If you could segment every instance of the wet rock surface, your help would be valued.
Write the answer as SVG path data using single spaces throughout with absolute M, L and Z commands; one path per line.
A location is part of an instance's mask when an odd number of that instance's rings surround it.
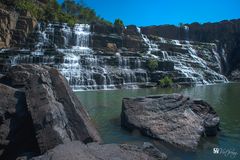
M 201 136 L 215 136 L 218 130 L 220 120 L 218 116 L 211 106 L 207 103 L 201 100 L 194 100 L 188 97 L 178 94 L 174 94 L 172 95 L 164 95 L 154 96 L 135 98 L 127 98 L 123 99 L 123 103 L 121 117 L 121 122 L 122 126 L 132 130 L 136 129 L 141 131 L 145 135 L 149 136 L 155 139 L 161 140 L 169 143 L 177 147 L 188 150 L 195 150 L 199 143 Z
M 146 28 L 140 28 L 133 25 L 122 28 L 118 28 L 101 24 L 77 24 L 72 27 L 66 24 L 56 23 L 44 23 L 39 22 L 35 28 L 35 30 L 28 35 L 28 39 L 23 49 L 18 49 L 0 50 L 0 73 L 5 71 L 8 66 L 11 65 L 26 63 L 36 64 L 44 64 L 52 66 L 58 69 L 67 79 L 70 86 L 77 90 L 95 90 L 102 89 L 125 88 L 125 86 L 132 88 L 137 88 L 143 86 L 140 84 L 152 82 L 157 83 L 166 76 L 170 76 L 175 84 L 186 86 L 200 84 L 224 83 L 229 80 L 223 75 L 225 60 L 227 59 L 224 48 L 216 43 L 180 40 L 165 38 L 160 35 L 149 34 L 143 30 Z M 156 66 L 152 69 L 150 61 L 155 61 Z M 188 29 L 186 32 L 190 32 Z
M 74 142 L 67 143 L 63 145 L 60 145 L 49 151 L 43 155 L 38 157 L 33 158 L 32 160 L 64 160 L 68 159 L 71 160 L 111 160 L 137 160 L 135 159 L 142 160 L 154 160 L 158 159 L 159 160 L 163 160 L 167 159 L 166 155 L 158 150 L 150 144 L 149 143 L 145 143 L 141 146 L 139 146 L 124 144 L 123 145 L 111 144 L 100 145 L 95 143 L 90 143 L 86 145 L 85 145 L 78 141 L 74 141 Z

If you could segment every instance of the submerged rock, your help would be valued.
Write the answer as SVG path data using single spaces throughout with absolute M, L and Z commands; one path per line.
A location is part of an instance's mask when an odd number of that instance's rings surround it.
M 7 158 L 11 152 L 15 150 L 16 151 L 14 147 L 19 147 L 19 149 L 24 149 L 25 141 L 29 137 L 35 140 L 37 148 L 42 153 L 60 144 L 76 140 L 82 141 L 83 143 L 96 142 L 100 142 L 101 139 L 96 129 L 92 123 L 89 116 L 82 106 L 80 102 L 67 83 L 66 79 L 55 69 L 50 67 L 38 65 L 18 65 L 11 68 L 9 72 L 5 76 L 1 78 L 1 82 L 11 86 L 11 87 L 2 84 L 0 86 L 2 100 L 0 100 L 0 124 L 1 129 L 0 138 L 1 146 L 14 145 L 16 140 L 21 140 L 22 144 L 17 142 L 17 146 L 11 147 Z M 28 152 L 28 149 L 23 152 Z M 19 88 L 17 89 L 12 88 L 12 87 Z
M 171 144 L 177 147 L 182 148 L 188 150 L 195 150 L 197 147 L 199 142 L 202 135 L 213 136 L 217 134 L 218 129 L 220 120 L 218 116 L 211 106 L 207 103 L 201 100 L 194 100 L 188 97 L 178 94 L 173 94 L 171 95 L 165 95 L 153 96 L 138 98 L 124 98 L 122 106 L 121 121 L 122 126 L 132 130 L 136 129 L 140 130 L 143 134 L 159 140 L 162 140 Z
M 162 153 L 157 149 L 150 144 L 147 144 L 147 143 L 142 146 L 138 146 L 125 144 L 121 145 L 115 144 L 110 144 L 100 145 L 96 143 L 90 143 L 86 145 L 78 141 L 74 141 L 74 142 L 67 143 L 62 145 L 60 145 L 49 151 L 43 155 L 38 157 L 33 158 L 32 160 L 64 160 L 68 159 L 69 160 L 100 160 L 98 159 L 105 160 L 137 160 L 135 159 L 142 160 L 163 160 L 167 159 L 166 154 Z

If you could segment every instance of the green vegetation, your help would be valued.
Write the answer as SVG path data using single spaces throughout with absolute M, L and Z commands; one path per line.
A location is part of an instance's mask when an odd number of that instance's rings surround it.
M 118 18 L 118 19 L 115 20 L 114 25 L 116 27 L 120 27 L 120 28 L 124 27 L 124 24 L 122 20 Z
M 160 87 L 166 88 L 167 87 L 171 87 L 173 83 L 173 82 L 172 78 L 171 78 L 167 76 L 166 76 L 160 80 L 159 79 L 159 83 Z
M 147 62 L 147 66 L 150 71 L 153 71 L 157 69 L 158 67 L 158 61 L 155 59 L 149 59 Z
M 1 0 L 1 4 L 2 3 L 10 7 L 12 7 L 19 11 L 26 11 L 30 12 L 32 16 L 34 16 L 37 20 L 49 22 L 50 21 L 55 21 L 69 23 L 67 24 L 73 25 L 76 23 L 88 23 L 97 22 L 109 25 L 111 25 L 111 22 L 109 22 L 98 16 L 96 14 L 95 10 L 85 6 L 83 2 L 79 3 L 77 3 L 73 0 L 65 0 L 61 5 L 55 0 L 48 0 L 40 2 L 36 0 Z

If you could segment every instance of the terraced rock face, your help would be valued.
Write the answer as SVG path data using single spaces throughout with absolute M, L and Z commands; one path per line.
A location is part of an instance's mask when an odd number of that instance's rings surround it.
M 7 65 L 15 65 L 21 63 L 39 63 L 53 66 L 59 70 L 66 78 L 73 89 L 78 90 L 104 89 L 123 88 L 134 88 L 145 85 L 150 82 L 157 83 L 166 76 L 172 77 L 174 82 L 181 85 L 194 85 L 199 84 L 222 83 L 227 82 L 226 77 L 222 75 L 222 67 L 225 56 L 221 49 L 219 49 L 215 43 L 204 43 L 182 40 L 182 41 L 155 36 L 147 36 L 141 33 L 141 29 L 134 26 L 129 26 L 125 29 L 121 30 L 113 27 L 108 27 L 99 25 L 77 24 L 73 27 L 63 24 L 49 24 L 39 23 L 34 32 L 30 34 L 24 49 L 11 50 L 2 50 L 0 55 L 1 71 L 7 70 Z M 157 65 L 154 69 L 150 69 L 149 64 L 150 61 L 157 61 Z
M 190 98 L 182 95 L 176 94 L 171 95 L 164 95 L 135 98 L 127 98 L 123 99 L 121 118 L 121 122 L 122 126 L 132 130 L 136 129 L 141 131 L 145 135 L 149 136 L 155 139 L 161 140 L 169 143 L 177 147 L 182 148 L 188 150 L 196 150 L 200 140 L 201 136 L 214 136 L 217 134 L 219 122 L 219 118 L 216 113 L 210 105 L 203 101 L 199 100 L 193 100 Z

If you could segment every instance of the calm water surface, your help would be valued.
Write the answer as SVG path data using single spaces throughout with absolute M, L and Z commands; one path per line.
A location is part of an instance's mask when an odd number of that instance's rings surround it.
M 223 84 L 204 86 L 200 86 L 182 89 L 168 89 L 152 88 L 146 89 L 124 90 L 97 91 L 75 92 L 89 113 L 97 127 L 105 143 L 131 143 L 135 144 L 147 141 L 154 143 L 159 148 L 167 154 L 170 160 L 193 160 L 191 159 L 203 160 L 207 159 L 212 160 L 240 160 L 240 83 L 233 83 L 229 84 Z M 121 128 L 120 123 L 121 103 L 123 97 L 132 97 L 152 95 L 162 94 L 165 93 L 180 93 L 205 100 L 212 105 L 219 115 L 221 119 L 221 131 L 217 137 L 208 138 L 204 138 L 203 137 L 196 153 L 183 151 L 161 142 L 155 141 L 136 132 L 131 133 Z M 217 154 L 213 154 L 213 148 L 219 148 L 221 153 Z

